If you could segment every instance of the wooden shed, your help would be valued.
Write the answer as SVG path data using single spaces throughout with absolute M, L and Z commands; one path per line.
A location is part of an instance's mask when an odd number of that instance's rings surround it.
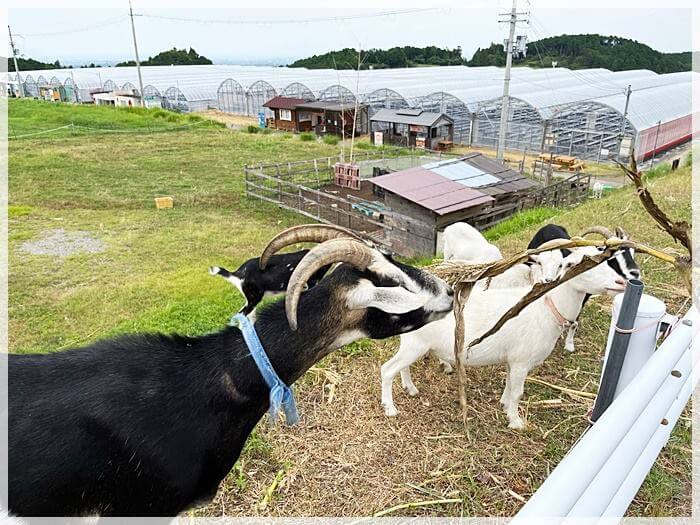
M 503 164 L 480 153 L 474 153 L 465 156 L 439 161 L 370 178 L 376 198 L 392 210 L 428 225 L 433 233 L 427 237 L 407 237 L 406 242 L 419 243 L 421 246 L 412 246 L 413 252 L 434 255 L 442 245 L 441 236 L 445 227 L 456 222 L 465 221 L 480 229 L 486 228 L 510 216 L 520 209 L 520 199 L 540 185 Z
M 342 104 L 338 102 L 320 101 L 314 102 L 304 102 L 296 105 L 297 111 L 306 113 L 310 116 L 313 130 L 318 134 L 332 134 L 344 137 L 350 137 L 353 133 L 353 120 L 355 116 L 355 104 Z M 369 128 L 369 106 L 365 104 L 359 104 L 357 111 L 357 120 L 354 127 L 355 136 L 366 134 Z
M 300 132 L 312 130 L 311 114 L 306 111 L 301 111 L 297 110 L 297 105 L 307 102 L 304 98 L 277 96 L 263 103 L 263 107 L 269 108 L 274 114 L 273 122 L 276 129 L 293 132 Z
M 442 113 L 427 112 L 420 109 L 406 108 L 397 110 L 385 109 L 379 110 L 371 119 L 371 142 L 376 145 L 388 144 L 407 147 L 414 147 L 419 149 L 442 150 L 450 148 L 453 143 L 453 136 L 454 120 Z

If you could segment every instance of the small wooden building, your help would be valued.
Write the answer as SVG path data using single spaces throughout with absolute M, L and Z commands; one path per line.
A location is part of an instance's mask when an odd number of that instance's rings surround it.
M 297 105 L 307 102 L 305 99 L 292 97 L 276 96 L 263 104 L 263 106 L 273 111 L 274 115 L 273 120 L 273 124 L 276 129 L 293 132 L 312 131 L 312 126 L 311 113 L 297 110 Z
M 407 245 L 403 252 L 434 255 L 442 248 L 442 232 L 446 226 L 463 220 L 482 230 L 519 211 L 522 198 L 536 188 L 538 184 L 495 160 L 477 152 L 462 157 L 439 161 L 375 177 L 369 180 L 373 185 L 375 198 L 393 211 L 419 221 L 429 227 L 430 235 L 412 236 L 397 241 Z M 392 234 L 401 236 L 401 232 L 397 230 Z
M 355 116 L 355 106 L 353 103 L 347 104 L 342 104 L 338 102 L 320 101 L 313 102 L 304 102 L 296 105 L 296 110 L 305 113 L 309 115 L 312 123 L 312 128 L 318 135 L 327 134 L 332 134 L 344 137 L 350 137 L 353 133 L 353 120 Z M 357 112 L 357 121 L 354 128 L 355 136 L 366 134 L 369 129 L 369 106 L 365 104 L 359 104 Z
M 407 147 L 414 147 L 419 149 L 438 150 L 449 149 L 453 143 L 453 135 L 454 121 L 446 115 L 441 113 L 426 112 L 420 109 L 407 108 L 394 110 L 388 109 L 380 109 L 371 119 L 371 142 L 376 145 L 388 144 Z

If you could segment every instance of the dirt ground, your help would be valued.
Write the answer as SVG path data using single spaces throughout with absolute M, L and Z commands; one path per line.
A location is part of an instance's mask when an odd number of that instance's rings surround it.
M 444 502 L 397 510 L 390 515 L 419 516 L 514 515 L 522 505 L 534 480 L 545 478 L 586 427 L 586 415 L 592 407 L 592 400 L 584 395 L 568 395 L 556 389 L 565 376 L 567 389 L 595 392 L 599 351 L 588 338 L 578 342 L 576 367 L 560 345 L 535 375 L 552 386 L 528 382 L 522 407 L 530 428 L 524 432 L 509 430 L 498 403 L 505 379 L 502 368 L 468 369 L 469 418 L 466 430 L 461 422 L 455 375 L 446 375 L 434 359 L 428 358 L 414 365 L 414 379 L 420 392 L 417 397 L 409 397 L 396 382 L 394 389 L 399 416 L 387 419 L 380 404 L 380 366 L 398 348 L 395 340 L 365 345 L 336 353 L 317 366 L 296 387 L 301 423 L 295 427 L 260 425 L 231 475 L 224 481 L 213 503 L 193 513 L 199 515 L 320 516 L 332 509 L 335 516 L 360 516 L 385 511 L 397 505 L 437 500 Z M 597 299 L 596 308 L 609 309 L 609 299 Z M 606 330 L 605 322 L 588 321 L 598 330 Z
M 258 125 L 258 119 L 254 117 L 234 114 L 229 113 L 213 109 L 197 112 L 197 114 L 203 117 L 222 122 L 228 126 L 226 127 L 237 128 L 235 129 L 251 125 Z

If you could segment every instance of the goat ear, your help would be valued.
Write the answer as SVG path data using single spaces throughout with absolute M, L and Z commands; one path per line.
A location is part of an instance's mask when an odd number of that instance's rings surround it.
M 403 314 L 417 309 L 425 305 L 428 298 L 422 294 L 415 293 L 411 292 L 400 286 L 390 287 L 361 286 L 354 291 L 348 299 L 348 307 L 357 309 L 373 307 L 390 314 Z

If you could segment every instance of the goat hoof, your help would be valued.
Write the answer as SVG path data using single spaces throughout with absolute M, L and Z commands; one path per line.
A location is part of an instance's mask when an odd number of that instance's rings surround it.
M 407 387 L 405 386 L 404 388 L 410 397 L 411 396 L 417 396 L 419 393 L 418 389 L 414 386 Z
M 442 369 L 445 374 L 452 374 L 454 370 L 452 366 L 448 363 L 441 363 L 441 365 Z
M 385 404 L 385 415 L 388 417 L 394 417 L 398 415 L 398 411 L 394 404 L 387 406 Z
M 573 345 L 567 345 L 566 347 L 565 345 L 565 350 L 570 353 L 572 353 L 576 350 L 575 349 Z
M 526 428 L 526 424 L 521 420 L 523 419 L 517 418 L 519 419 L 510 422 L 508 426 L 508 428 L 516 430 L 523 430 Z

